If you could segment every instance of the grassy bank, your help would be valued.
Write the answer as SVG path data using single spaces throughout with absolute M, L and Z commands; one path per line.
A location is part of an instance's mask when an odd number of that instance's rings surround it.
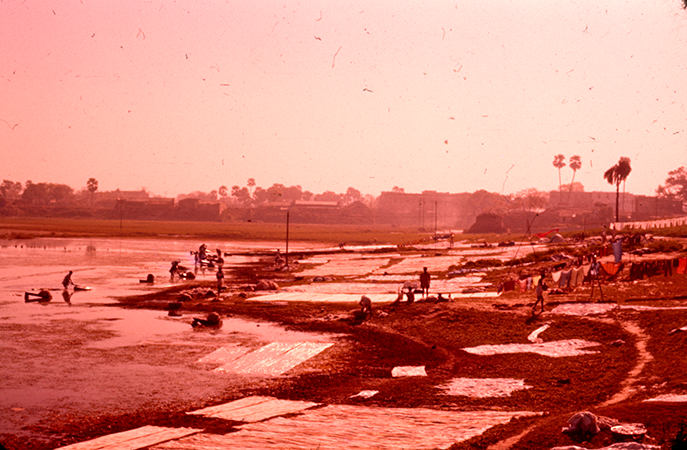
M 240 241 L 280 241 L 286 239 L 286 224 L 264 223 L 227 223 L 172 221 L 148 221 L 88 219 L 38 218 L 0 218 L 0 239 L 27 239 L 41 237 L 108 237 L 157 238 L 220 239 Z M 289 224 L 289 239 L 295 241 L 309 241 L 336 244 L 358 245 L 374 243 L 396 245 L 412 242 L 429 237 L 432 233 L 421 233 L 416 230 L 374 225 L 335 225 L 313 224 Z

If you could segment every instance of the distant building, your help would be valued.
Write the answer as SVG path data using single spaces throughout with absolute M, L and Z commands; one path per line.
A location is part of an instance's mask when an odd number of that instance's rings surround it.
M 372 223 L 373 219 L 372 211 L 362 202 L 356 202 L 343 206 L 339 202 L 327 201 L 309 201 L 300 200 L 291 202 L 272 202 L 256 207 L 253 213 L 252 220 L 263 222 L 284 222 L 288 211 L 290 222 L 295 223 L 340 224 Z
M 422 193 L 416 194 L 397 192 L 382 192 L 378 198 L 375 219 L 376 223 L 407 227 L 416 227 L 428 230 L 433 230 L 435 226 L 442 229 L 455 227 L 466 228 L 473 224 L 475 217 L 482 211 L 470 211 L 467 207 L 467 200 L 471 194 L 467 193 L 452 194 L 433 191 L 423 191 Z
M 121 200 L 132 201 L 143 201 L 150 198 L 149 193 L 144 190 L 134 191 L 122 191 L 118 189 L 114 191 L 109 191 L 95 192 L 93 195 L 93 203 L 96 208 L 113 208 L 117 202 Z
M 186 198 L 179 201 L 176 208 L 174 216 L 175 220 L 209 221 L 220 221 L 223 212 L 226 207 L 224 203 L 217 201 L 209 202 L 194 198 Z
M 619 215 L 636 220 L 683 215 L 682 202 L 651 196 L 637 195 L 621 192 L 618 197 Z M 602 205 L 606 205 L 612 208 L 615 215 L 616 192 L 568 192 L 550 191 L 549 196 L 549 209 L 559 208 L 572 209 L 580 208 L 586 210 L 593 205 L 598 209 Z

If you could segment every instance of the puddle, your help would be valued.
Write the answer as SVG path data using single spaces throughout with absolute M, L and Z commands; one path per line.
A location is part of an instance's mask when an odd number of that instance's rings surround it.
M 543 343 L 521 344 L 485 345 L 469 348 L 462 349 L 469 353 L 484 356 L 502 354 L 527 353 L 534 353 L 550 357 L 564 357 L 585 355 L 598 353 L 597 351 L 585 350 L 585 348 L 599 346 L 600 344 L 588 341 L 575 339 L 568 340 L 554 341 Z
M 446 385 L 436 387 L 445 391 L 444 394 L 454 396 L 463 396 L 477 398 L 500 397 L 505 397 L 510 396 L 512 392 L 533 388 L 525 384 L 524 380 L 505 378 L 457 378 L 452 380 Z

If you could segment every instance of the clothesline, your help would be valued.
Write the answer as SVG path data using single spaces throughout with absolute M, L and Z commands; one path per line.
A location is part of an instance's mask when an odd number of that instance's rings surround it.
M 629 281 L 659 275 L 670 276 L 674 274 L 687 274 L 687 258 L 669 258 L 630 264 Z M 561 289 L 569 289 L 587 283 L 591 283 L 593 274 L 591 270 L 593 265 L 590 263 L 579 266 L 550 272 L 554 285 Z M 498 292 L 503 293 L 516 290 L 518 287 L 520 292 L 525 292 L 535 287 L 540 276 L 525 276 L 515 280 L 506 281 L 499 286 Z M 607 280 L 613 280 L 625 267 L 625 262 L 606 262 L 598 263 L 600 271 L 598 275 Z
M 687 225 L 687 216 L 683 217 L 658 220 L 644 221 L 624 222 L 611 222 L 610 227 L 619 231 L 625 228 L 632 229 L 651 229 L 664 228 Z

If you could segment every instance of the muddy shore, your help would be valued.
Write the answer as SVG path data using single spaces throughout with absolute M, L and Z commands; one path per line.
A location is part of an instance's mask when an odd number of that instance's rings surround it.
M 675 357 L 684 350 L 685 334 L 669 332 L 686 324 L 687 314 L 673 307 L 685 306 L 685 276 L 655 277 L 635 282 L 621 280 L 603 285 L 604 304 L 613 305 L 639 305 L 668 308 L 642 311 L 622 308 L 591 316 L 551 314 L 556 306 L 581 302 L 598 304 L 601 297 L 592 297 L 590 286 L 577 287 L 570 295 L 547 295 L 547 312 L 533 319 L 531 309 L 535 294 L 510 292 L 495 299 L 465 299 L 442 303 L 418 301 L 412 304 L 373 304 L 373 318 L 362 322 L 352 320 L 357 303 L 263 302 L 251 299 L 256 295 L 245 287 L 265 279 L 274 280 L 280 287 L 311 282 L 295 273 L 272 270 L 270 260 L 231 270 L 225 279 L 229 289 L 219 297 L 198 297 L 180 302 L 180 291 L 214 290 L 214 283 L 192 283 L 149 295 L 121 298 L 119 307 L 168 310 L 171 303 L 181 303 L 179 313 L 189 318 L 214 311 L 225 317 L 242 317 L 279 324 L 291 330 L 341 334 L 338 345 L 302 364 L 283 377 L 254 380 L 221 396 L 174 404 L 156 404 L 154 399 L 143 409 L 93 417 L 82 416 L 49 418 L 35 427 L 45 427 L 56 437 L 48 442 L 19 442 L 6 435 L 0 441 L 9 449 L 48 449 L 146 425 L 193 427 L 222 434 L 234 431 L 237 423 L 186 415 L 188 411 L 253 395 L 268 395 L 283 399 L 312 401 L 327 404 L 350 404 L 386 407 L 431 408 L 441 410 L 527 410 L 542 414 L 495 427 L 478 437 L 453 445 L 453 449 L 480 448 L 542 449 L 577 443 L 560 431 L 572 413 L 587 410 L 625 422 L 642 423 L 648 428 L 647 442 L 668 446 L 687 413 L 685 403 L 648 403 L 643 401 L 663 393 L 687 390 L 687 362 Z M 546 341 L 582 339 L 598 343 L 594 353 L 568 358 L 553 358 L 531 353 L 501 354 L 480 357 L 463 349 L 488 344 L 526 343 L 528 333 L 548 322 L 552 324 L 546 335 Z M 445 395 L 437 388 L 458 377 L 503 378 L 523 379 L 531 388 L 514 392 L 510 396 L 481 398 Z M 427 377 L 393 378 L 390 373 L 395 366 L 426 366 Z M 585 444 L 589 449 L 613 443 L 611 432 L 602 432 Z M 362 388 L 380 391 L 370 399 L 350 398 Z M 498 272 L 489 275 L 497 281 Z

